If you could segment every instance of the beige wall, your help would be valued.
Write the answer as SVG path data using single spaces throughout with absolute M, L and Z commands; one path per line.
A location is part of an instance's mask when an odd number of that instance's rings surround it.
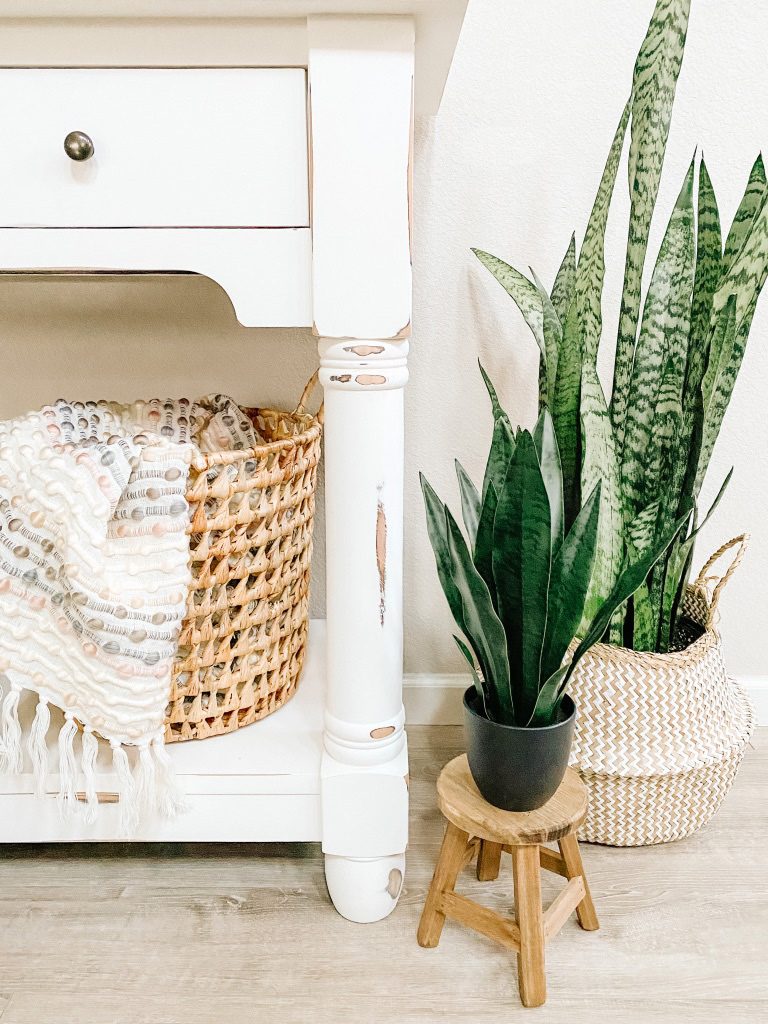
M 473 0 L 439 118 L 417 125 L 414 337 L 407 405 L 406 666 L 409 672 L 460 671 L 423 524 L 416 472 L 422 468 L 442 494 L 456 498 L 452 459 L 457 455 L 477 478 L 481 474 L 491 421 L 475 364 L 479 353 L 497 382 L 512 416 L 527 424 L 535 415 L 536 350 L 524 324 L 503 292 L 472 262 L 469 245 L 486 247 L 523 269 L 529 264 L 549 283 L 573 229 L 583 230 L 613 131 L 629 87 L 632 63 L 653 5 L 652 0 L 610 3 L 605 0 Z M 0 414 L 7 417 L 62 395 L 124 399 L 155 394 L 196 395 L 220 389 L 247 403 L 292 405 L 315 364 L 314 342 L 307 332 L 246 330 L 236 323 L 227 297 L 214 283 L 201 278 L 105 277 L 94 279 L 0 278 L 4 362 L 0 382 Z M 768 75 L 765 70 L 768 8 L 741 0 L 695 0 L 655 234 L 657 240 L 696 143 L 703 147 L 725 219 L 731 219 L 754 155 L 768 143 Z M 724 625 L 732 671 L 742 674 L 765 674 L 762 634 L 768 603 L 768 531 L 763 526 L 768 506 L 768 293 L 759 309 L 741 377 L 710 472 L 709 495 L 732 463 L 737 469 L 729 493 L 699 547 L 701 557 L 738 530 L 753 531 L 749 559 L 725 598 Z M 625 182 L 621 177 L 608 244 L 606 320 L 615 325 L 625 231 Z M 316 559 L 315 612 L 321 611 L 322 547 Z

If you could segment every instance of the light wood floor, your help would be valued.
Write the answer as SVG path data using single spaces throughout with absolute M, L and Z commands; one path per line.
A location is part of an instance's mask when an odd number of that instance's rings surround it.
M 376 926 L 353 926 L 336 915 L 327 901 L 320 854 L 316 847 L 176 846 L 0 847 L 0 1024 L 246 1024 L 438 1022 L 477 1024 L 515 1019 L 574 1024 L 679 1022 L 746 1024 L 768 1020 L 768 833 L 768 729 L 749 752 L 735 788 L 715 820 L 703 833 L 675 845 L 629 850 L 585 846 L 583 855 L 603 929 L 590 935 L 569 922 L 548 950 L 549 1001 L 540 1011 L 519 1006 L 513 960 L 502 948 L 447 921 L 439 949 L 423 951 L 414 941 L 417 922 L 442 832 L 433 797 L 438 768 L 460 749 L 461 733 L 455 728 L 411 728 L 413 819 L 406 890 L 395 915 Z M 511 878 L 506 856 L 500 881 L 479 886 L 467 871 L 459 884 L 501 910 L 511 903 Z

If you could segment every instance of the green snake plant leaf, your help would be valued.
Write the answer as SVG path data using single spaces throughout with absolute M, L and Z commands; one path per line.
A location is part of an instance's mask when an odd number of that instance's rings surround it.
M 657 498 L 638 514 L 627 527 L 627 536 L 632 545 L 630 551 L 636 556 L 643 553 L 652 543 L 656 533 L 657 522 L 661 504 L 661 499 Z
M 723 271 L 722 238 L 718 206 L 706 164 L 702 158 L 699 171 L 696 263 L 691 312 L 690 334 L 684 392 L 684 410 L 688 413 L 693 406 L 694 397 L 700 386 L 706 366 L 708 354 L 708 339 L 713 297 Z M 687 447 L 687 440 L 684 436 L 681 440 Z
M 602 483 L 600 516 L 595 564 L 584 610 L 583 627 L 594 617 L 601 602 L 611 591 L 621 570 L 624 556 L 623 526 L 624 522 L 619 468 L 615 446 L 613 428 L 600 382 L 594 364 L 587 361 L 582 367 L 581 392 L 581 420 L 584 449 L 582 460 L 581 494 L 590 494 L 598 482 Z
M 488 717 L 488 712 L 483 684 L 479 677 L 473 654 L 461 638 L 454 634 L 453 638 L 459 650 L 469 666 L 475 690 L 484 712 Z
M 733 467 L 726 476 L 715 498 L 701 523 L 695 524 L 687 537 L 676 542 L 671 551 L 668 562 L 656 650 L 663 652 L 668 651 L 678 617 L 678 612 L 689 576 L 692 561 L 694 544 L 699 533 L 709 520 L 718 506 L 731 480 L 733 473 Z
M 626 566 L 615 583 L 614 587 L 597 613 L 573 655 L 563 684 L 564 688 L 571 673 L 585 653 L 602 638 L 616 609 L 623 605 L 645 580 L 650 570 L 664 553 L 690 518 L 690 512 L 678 519 L 664 537 L 655 540 L 652 546 Z
M 460 492 L 463 520 L 471 543 L 474 547 L 476 538 L 481 506 L 480 496 L 473 482 L 457 458 L 455 466 Z
M 491 691 L 491 687 L 495 680 L 493 673 L 494 661 L 489 657 L 482 639 L 473 635 L 471 622 L 465 618 L 463 597 L 454 579 L 454 565 L 449 540 L 447 524 L 448 511 L 424 476 L 419 474 L 424 499 L 428 534 L 435 558 L 438 576 L 450 610 L 459 629 L 470 642 L 480 668 L 486 687 L 485 703 L 491 714 L 499 714 L 498 703 Z M 490 628 L 493 632 L 493 621 L 490 619 Z M 503 627 L 501 633 L 503 638 Z
M 732 225 L 727 237 L 723 262 L 726 272 L 733 264 L 752 228 L 754 221 L 764 202 L 767 188 L 765 169 L 762 154 L 759 154 L 751 170 L 745 192 L 734 218 Z
M 518 696 L 515 707 L 518 722 L 525 722 L 532 712 L 538 695 L 542 652 L 546 627 L 552 551 L 549 501 L 532 436 L 524 431 L 520 437 L 499 498 L 494 524 L 493 571 L 497 591 L 499 615 L 506 635 L 509 668 Z
M 569 646 L 576 634 L 581 621 L 594 564 L 600 509 L 600 483 L 598 483 L 587 500 L 553 559 L 552 565 L 547 623 L 541 667 L 541 677 L 546 680 L 559 668 Z
M 742 358 L 746 336 L 739 337 L 736 307 L 736 296 L 732 294 L 717 315 L 711 337 L 709 363 L 702 384 L 702 437 L 692 494 L 694 500 L 698 495 L 731 394 Z
M 546 679 L 539 693 L 532 713 L 525 725 L 533 727 L 553 724 L 556 720 L 557 709 L 564 692 L 563 682 L 569 670 L 569 665 L 563 665 Z
M 647 583 L 642 583 L 632 597 L 633 614 L 632 625 L 632 648 L 637 651 L 655 651 L 658 625 L 653 609 Z
M 542 373 L 544 381 L 540 380 L 540 407 L 546 407 L 551 410 L 554 403 L 557 369 L 560 346 L 562 342 L 562 327 L 559 317 L 549 296 L 535 273 L 531 267 L 531 272 L 542 302 L 543 320 L 543 330 L 546 353 L 546 358 L 540 358 L 540 377 Z
M 545 408 L 540 415 L 534 430 L 533 437 L 550 506 L 552 548 L 555 553 L 562 543 L 564 531 L 563 492 L 562 470 L 558 448 L 551 415 Z
M 510 676 L 505 639 L 505 630 L 494 608 L 487 585 L 473 563 L 465 540 L 458 525 L 446 506 L 445 517 L 448 551 L 451 561 L 454 586 L 461 597 L 462 617 L 465 626 L 464 633 L 478 659 L 487 686 L 486 705 L 491 714 L 498 714 L 503 721 L 514 720 L 515 711 L 510 684 Z
M 495 419 L 490 450 L 483 479 L 481 502 L 485 502 L 489 486 L 493 484 L 499 493 L 510 462 L 513 456 L 516 445 L 511 426 L 507 418 L 503 416 Z
M 658 192 L 677 82 L 682 62 L 690 10 L 690 0 L 657 0 L 650 23 L 635 64 L 633 79 L 631 132 L 628 167 L 629 189 L 631 206 L 612 394 L 612 414 L 618 450 L 623 451 L 625 423 L 630 397 L 630 384 L 640 309 L 641 286 L 651 220 Z
M 580 417 L 582 357 L 581 340 L 576 313 L 576 303 L 572 301 L 565 321 L 559 355 L 552 415 L 563 472 L 565 528 L 569 528 L 577 516 L 580 507 L 581 439 L 581 426 Z
M 733 263 L 725 275 L 713 298 L 713 318 L 709 360 L 702 384 L 703 402 L 703 434 L 694 489 L 694 498 L 698 493 L 739 372 L 758 298 L 768 275 L 768 195 L 753 221 L 751 230 Z M 734 303 L 734 322 L 719 330 L 723 314 L 730 320 L 727 313 L 730 303 Z
M 494 421 L 501 419 L 505 420 L 510 428 L 510 434 L 512 431 L 510 422 L 508 416 L 502 407 L 493 383 L 479 360 L 478 365 L 484 383 L 489 395 L 491 402 Z
M 494 484 L 490 482 L 482 502 L 478 524 L 473 555 L 473 560 L 476 567 L 488 586 L 494 606 L 498 611 L 498 602 L 493 574 L 493 539 L 495 518 L 498 501 L 498 493 Z
M 479 249 L 473 248 L 472 252 L 497 280 L 518 306 L 538 345 L 543 357 L 546 359 L 546 345 L 544 336 L 542 303 L 536 286 L 526 277 L 501 259 Z
M 576 245 L 574 232 L 571 236 L 568 248 L 557 272 L 550 295 L 551 302 L 561 324 L 564 324 L 573 296 L 576 277 Z
M 602 327 L 601 305 L 605 270 L 605 236 L 608 214 L 613 193 L 630 111 L 630 101 L 625 107 L 616 130 L 589 219 L 577 264 L 574 297 L 577 318 L 581 332 L 583 357 L 584 361 L 596 362 Z
M 620 451 L 622 488 L 626 520 L 630 522 L 657 493 L 658 481 L 647 470 L 649 452 L 656 430 L 662 371 L 667 372 L 672 361 L 679 398 L 686 360 L 690 322 L 690 308 L 694 271 L 694 221 L 692 195 L 694 167 L 691 163 L 673 210 L 662 242 L 647 293 L 631 378 L 632 403 L 627 410 L 623 447 Z

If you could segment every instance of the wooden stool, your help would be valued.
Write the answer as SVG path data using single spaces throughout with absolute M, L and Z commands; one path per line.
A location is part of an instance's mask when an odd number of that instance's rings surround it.
M 443 843 L 418 929 L 418 943 L 425 948 L 437 946 L 447 916 L 514 950 L 518 956 L 519 992 L 524 1006 L 540 1006 L 546 999 L 544 945 L 557 933 L 574 910 L 582 929 L 597 930 L 599 925 L 584 871 L 575 833 L 587 814 L 587 791 L 576 772 L 570 769 L 553 798 L 540 809 L 529 812 L 509 812 L 497 809 L 483 799 L 472 780 L 465 754 L 452 760 L 442 771 L 437 784 L 439 808 L 448 821 Z M 514 922 L 453 891 L 461 869 L 477 857 L 477 878 L 482 881 L 498 878 L 502 850 L 512 854 L 515 907 Z M 540 867 L 567 878 L 567 884 L 546 911 L 542 912 Z M 560 854 L 541 844 L 558 840 Z

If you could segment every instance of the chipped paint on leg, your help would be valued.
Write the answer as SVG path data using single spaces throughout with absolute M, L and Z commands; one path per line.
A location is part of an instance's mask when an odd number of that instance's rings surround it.
M 367 357 L 373 355 L 379 355 L 385 351 L 385 347 L 381 345 L 370 345 L 360 344 L 362 345 L 348 346 L 344 347 L 344 351 L 353 353 L 361 357 Z
M 376 533 L 376 558 L 379 580 L 380 602 L 379 606 L 381 627 L 384 627 L 386 608 L 386 569 L 387 525 L 385 509 L 380 494 L 377 504 Z
M 355 377 L 355 381 L 362 386 L 382 385 L 386 383 L 388 379 L 384 376 L 379 374 L 359 374 Z
M 352 378 L 350 374 L 343 374 L 341 375 L 334 375 L 329 378 L 332 382 L 346 383 L 350 382 Z

